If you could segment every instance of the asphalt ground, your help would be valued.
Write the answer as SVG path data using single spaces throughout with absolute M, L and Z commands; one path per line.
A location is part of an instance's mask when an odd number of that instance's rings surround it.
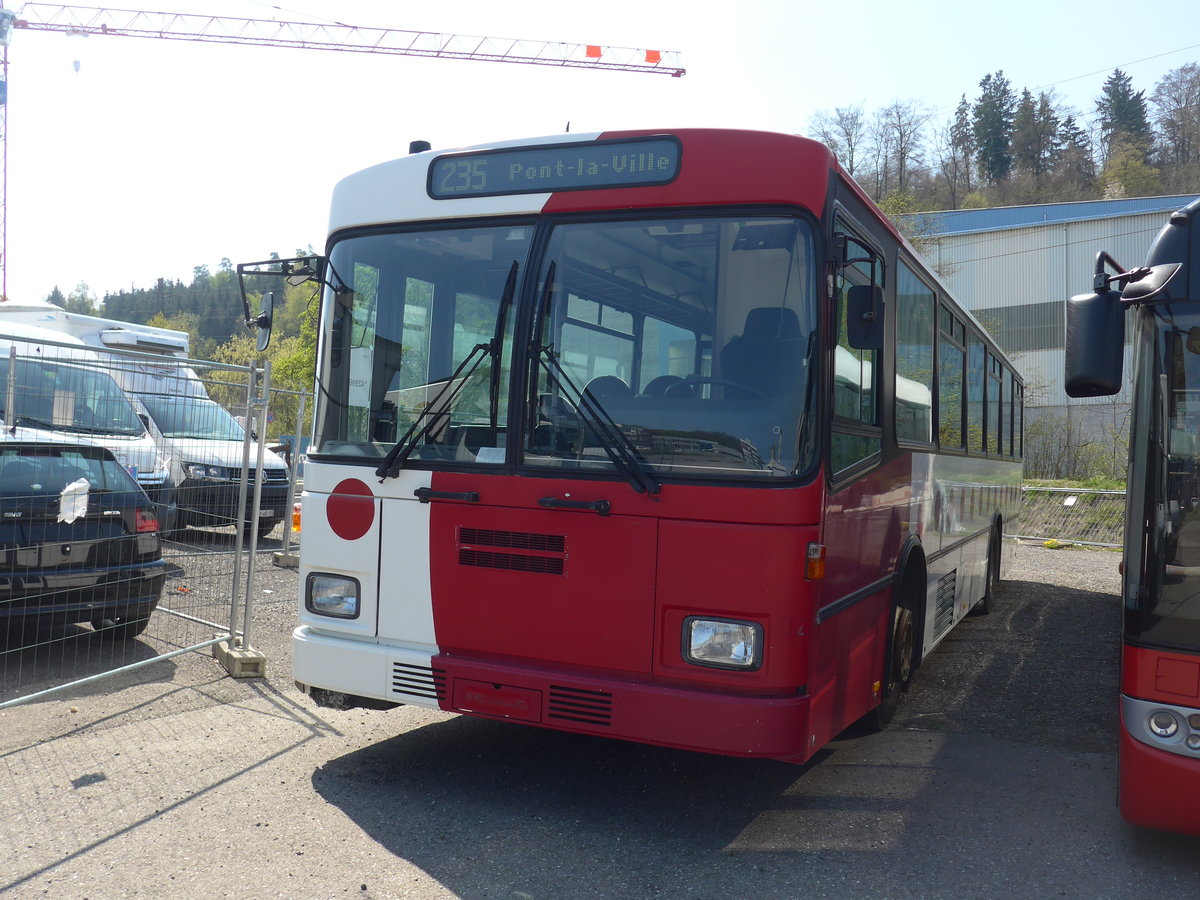
M 0 712 L 0 896 L 16 898 L 376 898 L 1105 897 L 1200 897 L 1200 839 L 1150 832 L 1122 823 L 1114 805 L 1119 604 L 1115 554 L 1005 545 L 1011 565 L 992 616 L 967 618 L 925 662 L 892 727 L 878 735 L 843 734 L 806 766 L 728 759 L 564 734 L 404 707 L 388 712 L 318 710 L 291 682 L 289 634 L 294 621 L 295 571 L 260 565 L 251 642 L 268 657 L 267 678 L 235 681 L 206 654 L 189 654 L 70 693 Z

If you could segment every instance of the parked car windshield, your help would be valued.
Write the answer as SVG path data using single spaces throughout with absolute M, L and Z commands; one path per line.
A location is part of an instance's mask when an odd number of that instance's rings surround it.
M 6 423 L 64 431 L 93 434 L 142 435 L 145 429 L 129 399 L 109 374 L 102 371 L 43 359 L 17 359 L 12 395 L 14 408 L 8 409 L 8 391 L 9 359 L 0 357 L 0 416 Z
M 195 397 L 166 396 L 145 394 L 138 396 L 164 437 L 180 439 L 243 441 L 244 435 L 242 427 L 230 413 L 214 401 Z

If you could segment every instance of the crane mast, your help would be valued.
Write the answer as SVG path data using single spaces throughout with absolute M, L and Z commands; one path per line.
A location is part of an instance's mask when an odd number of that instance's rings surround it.
M 0 40 L 3 44 L 3 80 L 0 91 L 7 85 L 8 41 L 3 35 L 5 28 L 79 35 L 99 35 L 378 54 L 550 66 L 683 76 L 678 52 L 591 44 L 475 36 L 348 25 L 341 23 L 317 23 L 36 3 L 25 3 L 15 12 L 0 8 Z M 7 189 L 7 103 L 0 95 L 0 235 L 0 302 L 7 299 L 6 199 Z

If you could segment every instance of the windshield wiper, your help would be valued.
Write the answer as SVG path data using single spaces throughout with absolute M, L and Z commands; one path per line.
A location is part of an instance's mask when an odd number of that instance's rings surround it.
M 483 360 L 494 353 L 494 341 L 476 344 L 435 395 L 421 411 L 404 435 L 391 449 L 374 473 L 382 480 L 391 477 L 397 477 L 404 464 L 421 441 L 441 418 L 448 415 L 455 399 Z
M 505 317 L 513 299 L 517 279 L 518 263 L 515 259 L 510 268 L 497 313 L 497 326 L 491 341 L 475 345 L 435 396 L 424 408 L 403 436 L 386 455 L 376 471 L 381 480 L 391 477 L 397 477 L 400 470 L 422 440 L 453 404 L 454 400 L 485 358 L 494 360 L 490 387 L 491 425 L 494 435 L 498 430 L 499 369 Z
M 638 493 L 658 494 L 661 488 L 650 472 L 648 465 L 625 434 L 592 395 L 580 390 L 558 360 L 551 344 L 540 344 L 541 332 L 552 294 L 556 265 L 552 260 L 547 269 L 543 290 L 535 311 L 531 329 L 532 339 L 529 348 L 530 355 L 575 408 L 598 439 L 602 448 L 615 467 Z M 536 374 L 531 373 L 529 388 L 530 439 L 532 443 L 537 424 L 539 400 Z
M 648 465 L 638 452 L 635 446 L 597 400 L 590 394 L 579 389 L 559 362 L 551 346 L 538 346 L 536 350 L 536 359 L 563 396 L 572 404 L 598 440 L 600 445 L 617 469 L 637 492 L 652 495 L 659 493 L 661 487 L 651 473 Z
M 496 324 L 493 335 L 493 361 L 489 389 L 490 425 L 493 443 L 496 443 L 499 430 L 498 416 L 501 381 L 501 364 L 500 356 L 508 312 L 514 298 L 518 271 L 518 261 L 514 260 L 509 270 L 504 290 L 498 307 Z

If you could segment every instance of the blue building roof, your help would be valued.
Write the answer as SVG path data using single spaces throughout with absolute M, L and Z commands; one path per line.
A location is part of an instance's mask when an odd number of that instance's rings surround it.
M 963 234 L 1048 224 L 1108 218 L 1124 215 L 1152 212 L 1172 213 L 1195 200 L 1195 194 L 1111 200 L 1087 201 L 980 209 L 969 209 L 919 213 L 901 217 L 922 221 L 922 230 L 932 235 L 943 234 Z

